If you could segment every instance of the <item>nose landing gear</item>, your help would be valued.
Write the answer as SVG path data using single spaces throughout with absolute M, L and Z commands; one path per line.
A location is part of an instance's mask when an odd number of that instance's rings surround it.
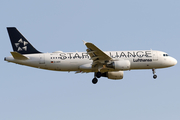
M 155 69 L 153 68 L 152 70 L 153 74 L 153 78 L 156 79 L 157 77 L 157 75 L 155 73 Z
M 153 75 L 153 78 L 156 79 L 157 77 L 157 75 Z

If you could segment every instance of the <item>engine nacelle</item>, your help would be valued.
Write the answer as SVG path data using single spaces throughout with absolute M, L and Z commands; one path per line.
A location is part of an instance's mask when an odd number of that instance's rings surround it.
M 108 79 L 112 79 L 115 80 L 119 79 L 123 79 L 123 71 L 114 71 L 112 72 L 107 72 L 102 74 L 103 77 L 108 77 Z
M 115 61 L 110 64 L 107 65 L 107 67 L 110 67 L 115 69 L 116 70 L 129 70 L 130 68 L 130 61 L 128 60 L 124 60 L 120 61 Z

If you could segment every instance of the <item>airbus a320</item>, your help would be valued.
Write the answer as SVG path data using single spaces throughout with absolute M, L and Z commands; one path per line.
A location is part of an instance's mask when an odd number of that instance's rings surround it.
M 161 51 L 151 50 L 147 50 L 125 51 L 103 51 L 93 44 L 89 42 L 84 42 L 87 48 L 85 52 L 66 52 L 58 51 L 51 53 L 46 53 L 40 52 L 32 46 L 30 42 L 14 27 L 7 27 L 8 34 L 13 48 L 13 52 L 11 52 L 11 56 L 3 58 L 6 61 L 19 64 L 37 68 L 58 71 L 75 71 L 75 73 L 84 73 L 94 72 L 94 76 L 91 83 L 95 84 L 98 82 L 98 78 L 102 77 L 106 77 L 109 79 L 116 80 L 123 79 L 123 75 L 124 71 L 130 70 L 145 69 L 152 69 L 153 73 L 153 78 L 155 79 L 158 77 L 155 73 L 155 69 L 171 67 L 177 64 L 177 60 L 175 58 L 171 57 L 166 53 Z

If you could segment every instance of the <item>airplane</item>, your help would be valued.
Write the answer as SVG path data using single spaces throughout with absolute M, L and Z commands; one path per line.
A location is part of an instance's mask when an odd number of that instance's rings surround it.
M 173 66 L 177 64 L 177 60 L 175 58 L 171 57 L 166 53 L 161 51 L 151 50 L 146 50 L 124 51 L 105 51 L 105 52 L 101 50 L 96 46 L 92 43 L 83 41 L 87 48 L 85 52 L 67 52 L 57 51 L 50 53 L 46 53 L 40 52 L 32 46 L 30 42 L 14 27 L 7 27 L 8 34 L 13 48 L 13 52 L 11 52 L 11 56 L 3 58 L 5 61 L 14 63 L 27 66 L 43 69 L 49 70 L 60 71 L 69 71 L 67 72 L 75 71 L 75 73 L 85 73 L 94 72 L 94 78 L 92 79 L 92 83 L 95 84 L 98 82 L 98 78 L 103 77 L 107 77 L 108 79 L 117 80 L 123 79 L 124 71 L 132 70 L 145 69 L 152 69 L 153 74 L 153 78 L 156 79 L 157 77 L 155 70 L 161 68 L 165 68 Z

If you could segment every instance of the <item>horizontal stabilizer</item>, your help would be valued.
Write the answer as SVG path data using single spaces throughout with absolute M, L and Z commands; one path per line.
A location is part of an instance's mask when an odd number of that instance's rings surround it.
M 28 58 L 25 56 L 24 56 L 21 54 L 17 52 L 11 52 L 11 53 L 14 58 L 14 59 L 21 60 L 25 60 L 30 59 Z

